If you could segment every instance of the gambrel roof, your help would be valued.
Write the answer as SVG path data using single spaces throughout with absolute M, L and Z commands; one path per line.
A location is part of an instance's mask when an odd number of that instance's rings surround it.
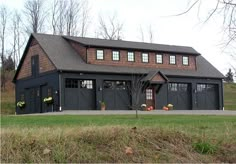
M 32 34 L 29 40 L 16 73 L 14 80 L 15 81 L 18 73 L 20 69 L 28 48 L 32 39 L 35 38 L 38 42 L 58 71 L 79 72 L 105 73 L 124 74 L 147 74 L 151 71 L 160 71 L 166 76 L 175 76 L 192 77 L 215 78 L 224 78 L 224 76 L 212 65 L 199 53 L 191 47 L 180 46 L 176 46 L 157 44 L 144 43 L 138 42 L 120 41 L 98 39 L 88 38 L 61 36 L 57 35 L 39 34 Z M 136 50 L 141 50 L 161 52 L 165 52 L 179 54 L 187 54 L 196 56 L 196 64 L 197 70 L 185 70 L 175 69 L 153 68 L 134 67 L 120 66 L 96 65 L 86 63 L 77 53 L 68 42 L 68 39 L 79 43 L 87 47 L 99 47 L 131 49 Z

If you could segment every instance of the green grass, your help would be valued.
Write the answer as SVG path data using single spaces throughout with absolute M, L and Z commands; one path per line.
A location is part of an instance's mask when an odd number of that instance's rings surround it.
M 207 134 L 216 134 L 220 137 L 224 137 L 225 135 L 234 131 L 236 136 L 236 116 L 191 116 L 161 115 L 140 115 L 138 119 L 135 118 L 135 115 L 92 115 L 88 116 L 74 115 L 63 115 L 53 116 L 47 115 L 49 116 L 1 116 L 1 126 L 4 128 L 10 128 L 14 127 L 21 128 L 52 127 L 75 127 L 98 126 L 111 126 L 148 127 L 163 127 L 169 129 L 175 129 L 191 134 L 196 135 L 204 133 Z
M 10 89 L 4 92 L 1 92 L 1 114 L 7 115 L 11 114 L 14 114 L 15 112 L 15 91 L 12 89 Z
M 3 116 L 1 118 L 1 136 L 2 140 L 1 149 L 2 162 L 42 163 L 49 162 L 54 163 L 63 162 L 61 163 L 71 162 L 92 163 L 90 162 L 129 163 L 137 162 L 148 163 L 153 162 L 158 163 L 175 162 L 180 163 L 187 162 L 200 163 L 205 162 L 209 163 L 220 162 L 234 162 L 236 159 L 235 155 L 236 149 L 236 116 L 204 116 L 198 115 L 191 116 L 177 115 L 140 115 L 137 120 L 134 115 L 94 115 L 90 116 L 74 115 L 58 115 L 34 116 L 30 115 L 24 116 L 20 115 L 12 116 Z M 131 147 L 133 151 L 132 155 L 127 155 L 125 151 L 127 147 Z M 50 151 L 45 155 L 44 150 Z M 137 130 L 131 130 L 135 126 Z
M 236 110 L 236 83 L 225 83 L 224 86 L 224 105 L 226 110 Z

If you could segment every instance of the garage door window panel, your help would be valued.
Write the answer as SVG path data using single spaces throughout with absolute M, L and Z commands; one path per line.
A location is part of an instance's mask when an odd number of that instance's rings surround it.
M 78 88 L 78 80 L 74 79 L 66 79 L 65 86 L 67 88 Z
M 93 81 L 91 80 L 80 80 L 80 88 L 87 89 L 93 89 Z
M 174 91 L 172 92 L 178 91 L 178 87 L 177 89 L 178 84 L 176 83 L 169 83 L 168 88 L 169 91 Z
M 179 91 L 182 92 L 186 92 L 188 89 L 188 84 L 179 84 L 178 87 L 179 87 Z

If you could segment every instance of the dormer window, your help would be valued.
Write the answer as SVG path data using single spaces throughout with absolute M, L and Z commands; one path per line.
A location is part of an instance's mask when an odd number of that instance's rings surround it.
M 120 60 L 120 56 L 119 51 L 112 51 L 112 60 L 115 61 L 119 61 Z
M 149 57 L 148 53 L 142 53 L 142 62 L 144 63 L 148 63 L 149 61 Z
M 187 56 L 183 56 L 182 60 L 182 64 L 185 65 L 189 65 L 189 57 Z
M 134 52 L 128 52 L 127 55 L 128 61 L 133 62 L 134 62 L 135 58 L 134 60 Z
M 156 63 L 158 64 L 162 64 L 163 62 L 163 55 L 161 54 L 156 54 Z
M 176 56 L 174 55 L 170 55 L 169 59 L 169 63 L 175 65 L 176 63 Z
M 97 50 L 96 57 L 97 60 L 104 60 L 104 51 L 102 50 Z

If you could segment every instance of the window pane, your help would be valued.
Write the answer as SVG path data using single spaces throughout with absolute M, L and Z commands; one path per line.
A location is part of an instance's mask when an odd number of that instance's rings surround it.
M 128 52 L 128 61 L 134 61 L 134 52 Z
M 180 83 L 179 86 L 179 91 L 181 91 L 186 92 L 188 89 L 188 84 L 186 84 Z
M 119 51 L 113 51 L 112 54 L 112 56 L 113 54 L 112 59 L 117 61 L 120 60 L 119 53 Z
M 189 58 L 187 56 L 183 56 L 183 65 L 189 65 Z
M 176 57 L 174 56 L 170 56 L 170 64 L 176 64 Z
M 97 50 L 97 53 L 96 58 L 100 60 L 103 60 L 104 59 L 104 55 L 103 52 L 104 54 L 103 50 Z
M 161 54 L 157 54 L 156 57 L 156 63 L 163 63 L 162 56 Z
M 66 79 L 65 83 L 65 87 L 68 88 L 78 88 L 78 80 L 76 79 Z
M 80 80 L 80 87 L 82 88 L 89 89 L 93 89 L 93 81 L 91 80 Z
M 177 83 L 169 83 L 168 88 L 169 91 L 177 91 Z
M 126 90 L 126 82 L 124 81 L 116 81 L 116 89 L 119 90 Z
M 206 90 L 206 85 L 204 84 L 197 84 L 197 92 L 202 92 Z
M 142 62 L 148 62 L 149 61 L 149 57 L 147 53 L 142 53 Z
M 103 86 L 104 89 L 114 89 L 115 83 L 114 85 L 114 81 L 104 81 Z
M 152 89 L 146 89 L 146 100 L 152 100 L 153 98 L 153 96 Z

